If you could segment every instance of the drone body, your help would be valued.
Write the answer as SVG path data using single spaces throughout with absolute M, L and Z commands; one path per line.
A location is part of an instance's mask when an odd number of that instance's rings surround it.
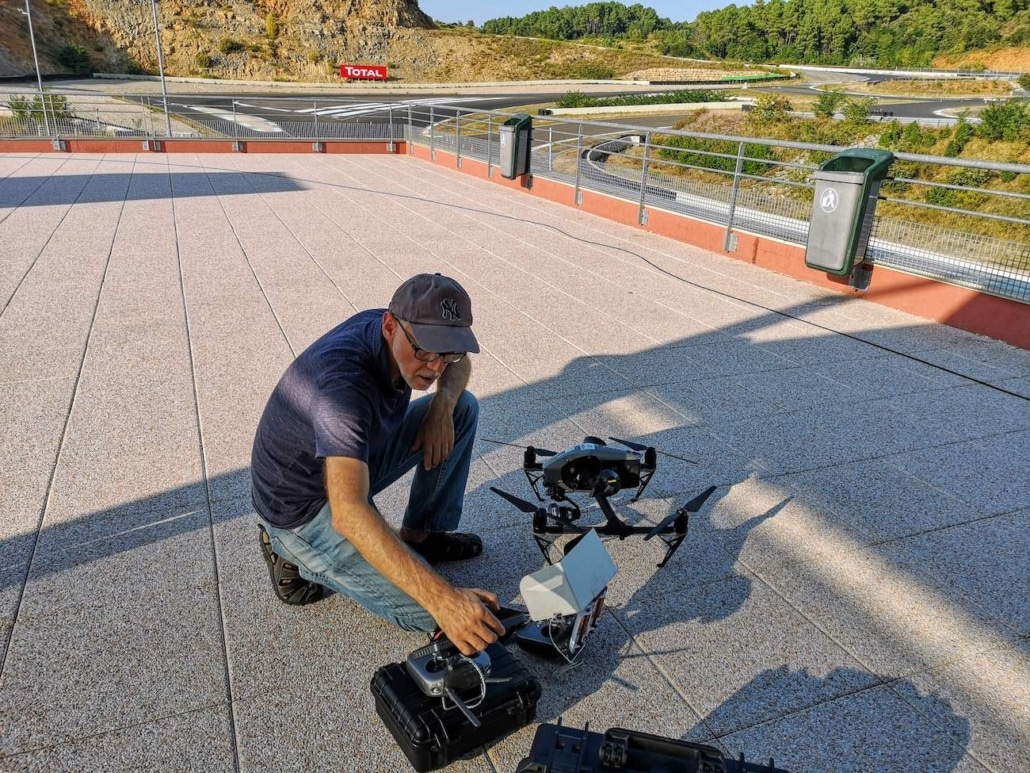
M 624 538 L 641 533 L 646 541 L 658 535 L 667 546 L 667 552 L 659 567 L 664 566 L 686 537 L 690 514 L 696 513 L 715 490 L 714 485 L 653 527 L 628 524 L 617 516 L 608 498 L 625 488 L 637 488 L 631 501 L 636 501 L 645 490 L 657 467 L 657 449 L 614 438 L 627 449 L 610 447 L 597 437 L 586 437 L 584 442 L 557 453 L 530 446 L 525 448 L 523 469 L 539 503 L 547 502 L 547 506 L 536 505 L 493 487 L 493 491 L 533 517 L 533 535 L 545 558 L 550 562 L 548 550 L 555 540 L 550 536 L 571 533 L 583 534 L 591 528 L 602 535 Z M 594 498 L 606 518 L 603 524 L 585 528 L 577 523 L 582 514 L 579 506 L 571 496 L 575 494 L 586 494 Z M 541 495 L 540 485 L 548 499 Z M 538 456 L 548 458 L 543 463 Z

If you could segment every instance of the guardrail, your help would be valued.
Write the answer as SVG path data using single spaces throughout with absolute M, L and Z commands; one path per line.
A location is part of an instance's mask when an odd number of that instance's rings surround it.
M 725 227 L 724 249 L 728 250 L 738 230 L 802 246 L 806 245 L 814 193 L 812 174 L 823 161 L 843 147 L 639 127 L 602 122 L 562 121 L 545 117 L 535 119 L 531 166 L 534 175 L 602 193 L 636 203 L 642 224 L 649 208 L 658 208 Z M 1026 194 L 1030 165 L 898 153 L 890 176 L 881 187 L 877 212 L 866 253 L 867 261 L 1030 304 L 1030 195 Z M 507 115 L 454 109 L 448 117 L 424 115 L 414 121 L 428 126 L 408 140 L 496 165 L 499 160 L 498 126 Z
M 530 167 L 534 175 L 617 197 L 635 203 L 642 223 L 653 207 L 722 226 L 728 251 L 736 232 L 742 231 L 802 246 L 806 244 L 814 191 L 812 172 L 840 147 L 632 126 L 632 122 L 620 123 L 536 117 Z M 408 140 L 497 166 L 501 124 L 509 113 L 465 109 L 455 100 L 412 100 L 408 102 L 374 102 L 367 99 L 224 97 L 219 103 L 177 105 L 166 123 L 161 97 L 120 98 L 50 94 L 42 104 L 28 92 L 21 94 L 22 114 L 0 115 L 0 137 L 118 137 L 164 139 L 170 122 L 173 136 L 241 140 Z M 1030 215 L 1030 165 L 980 161 L 900 153 L 883 185 L 866 255 L 868 261 L 1030 304 Z

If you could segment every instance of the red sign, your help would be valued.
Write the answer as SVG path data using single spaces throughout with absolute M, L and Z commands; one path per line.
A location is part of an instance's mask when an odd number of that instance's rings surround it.
M 377 80 L 386 81 L 388 77 L 388 70 L 387 66 L 340 64 L 340 74 L 342 78 L 357 80 Z

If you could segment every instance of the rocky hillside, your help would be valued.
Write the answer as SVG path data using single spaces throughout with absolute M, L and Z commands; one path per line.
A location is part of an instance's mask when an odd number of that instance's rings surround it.
M 346 61 L 386 64 L 417 69 L 424 66 L 414 51 L 405 63 L 389 61 L 394 41 L 409 33 L 433 28 L 433 21 L 419 9 L 417 0 L 162 0 L 157 4 L 167 74 L 200 75 L 224 78 L 330 80 L 338 63 Z M 43 72 L 67 72 L 77 66 L 103 71 L 125 72 L 157 70 L 157 61 L 151 1 L 145 0 L 31 0 L 32 16 Z M 19 9 L 22 0 L 1 0 L 0 5 L 0 76 L 32 73 L 33 68 L 26 21 Z
M 160 0 L 158 7 L 166 74 L 225 79 L 339 82 L 339 63 L 387 64 L 392 80 L 431 82 L 463 82 L 575 78 L 600 79 L 627 77 L 646 68 L 684 66 L 684 62 L 654 55 L 646 46 L 608 47 L 480 34 L 467 28 L 437 28 L 413 0 Z M 30 0 L 43 73 L 84 72 L 158 72 L 151 0 Z M 0 76 L 34 74 L 27 25 L 17 7 L 25 0 L 0 0 Z

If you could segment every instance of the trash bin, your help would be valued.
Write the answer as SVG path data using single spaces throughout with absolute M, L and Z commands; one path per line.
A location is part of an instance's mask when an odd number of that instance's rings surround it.
M 521 113 L 513 115 L 499 126 L 500 136 L 500 148 L 499 152 L 501 173 L 504 178 L 513 179 L 521 175 L 528 174 L 530 170 L 530 152 L 532 128 L 532 119 L 530 115 Z
M 894 155 L 888 151 L 853 147 L 837 154 L 823 164 L 813 175 L 815 182 L 815 196 L 806 249 L 805 266 L 840 276 L 851 274 L 856 258 L 863 259 L 868 241 L 880 185 L 894 159 Z

